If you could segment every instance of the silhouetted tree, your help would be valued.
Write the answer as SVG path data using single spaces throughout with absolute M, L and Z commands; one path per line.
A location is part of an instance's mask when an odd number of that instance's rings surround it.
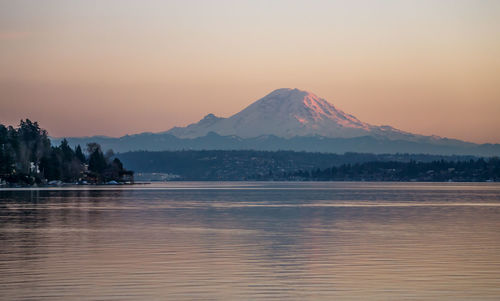
M 102 153 L 98 151 L 96 151 L 90 155 L 89 160 L 89 170 L 93 172 L 99 173 L 103 172 L 106 167 L 106 162 Z
M 78 160 L 82 163 L 86 163 L 86 159 L 84 154 L 83 153 L 81 148 L 80 145 L 76 145 L 78 146 L 75 149 L 75 155 Z
M 37 122 L 32 122 L 28 119 L 24 120 L 21 120 L 17 133 L 17 137 L 19 142 L 17 146 L 17 158 L 18 168 L 22 171 L 29 174 L 31 171 L 31 163 L 33 163 L 35 167 L 38 167 L 40 160 L 43 156 L 50 152 L 50 140 L 48 139 L 48 135 L 46 131 L 40 128 Z
M 120 180 L 124 172 L 131 174 L 131 172 L 124 170 L 121 162 L 115 160 L 109 164 L 115 154 L 110 149 L 104 157 L 100 145 L 96 143 L 90 143 L 86 146 L 89 153 L 89 165 L 90 173 L 85 173 L 84 165 L 87 161 L 79 145 L 73 150 L 66 139 L 62 140 L 59 146 L 51 146 L 47 132 L 39 127 L 38 123 L 27 119 L 21 121 L 18 128 L 4 126 L 0 124 L 0 179 L 13 183 L 22 183 L 31 184 L 35 182 L 41 183 L 45 180 L 61 180 L 65 182 L 72 182 L 89 176 L 101 183 L 104 179 L 111 180 Z
M 0 125 L 0 177 L 5 177 L 12 173 L 15 161 L 14 160 L 14 152 L 10 143 L 9 133 L 9 129 L 3 125 Z
M 101 151 L 101 147 L 98 143 L 92 142 L 91 143 L 87 143 L 87 152 L 89 155 L 93 153 L 97 150 L 100 150 L 98 151 L 103 152 Z

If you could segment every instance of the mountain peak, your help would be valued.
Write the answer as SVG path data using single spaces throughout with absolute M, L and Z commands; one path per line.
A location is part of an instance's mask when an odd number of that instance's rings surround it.
M 280 88 L 275 90 L 273 90 L 270 94 L 269 92 L 268 96 L 271 95 L 287 94 L 294 93 L 294 94 L 301 93 L 309 93 L 309 92 L 295 88 Z
M 339 110 L 333 105 L 327 101 L 310 92 L 297 89 L 284 88 L 275 90 L 248 107 L 237 115 L 242 113 L 248 109 L 252 108 L 264 114 L 271 114 L 276 117 L 280 115 L 285 118 L 292 117 L 300 123 L 304 125 L 309 124 L 313 124 L 321 121 L 330 120 L 343 127 L 360 128 L 365 128 L 369 126 L 363 123 L 353 116 L 345 113 Z
M 215 116 L 214 114 L 210 113 L 209 113 L 202 119 L 196 124 L 204 126 L 210 126 L 220 121 L 221 120 L 226 119 L 224 118 Z
M 302 90 L 295 88 L 281 88 L 273 91 L 264 97 L 265 98 L 273 98 L 277 97 L 288 101 L 295 100 L 308 97 L 318 98 L 317 96 L 310 92 L 303 90 Z
M 409 134 L 393 129 L 385 129 L 362 122 L 355 117 L 340 110 L 326 100 L 310 92 L 294 88 L 281 88 L 271 92 L 264 97 L 254 102 L 241 111 L 227 118 L 216 117 L 213 113 L 206 115 L 203 119 L 184 128 L 174 128 L 168 132 L 180 138 L 192 138 L 204 136 L 211 132 L 224 136 L 234 135 L 243 138 L 258 137 L 264 135 L 274 135 L 280 137 L 289 138 L 297 136 L 319 136 L 340 138 L 345 138 L 365 136 L 373 136 L 394 137 Z
M 210 113 L 206 115 L 201 121 L 211 122 L 215 120 L 223 119 L 223 118 L 215 116 L 213 113 Z

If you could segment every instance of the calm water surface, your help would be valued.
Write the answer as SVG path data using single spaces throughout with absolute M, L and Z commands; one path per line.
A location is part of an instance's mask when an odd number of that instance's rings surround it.
M 94 187 L 30 190 L 0 189 L 0 300 L 334 300 L 500 300 L 500 184 L 346 183 L 237 183 L 173 183 L 126 187 Z

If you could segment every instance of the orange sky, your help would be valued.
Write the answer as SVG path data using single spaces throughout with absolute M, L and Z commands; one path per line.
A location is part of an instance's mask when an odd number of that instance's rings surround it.
M 147 1 L 117 1 L 0 1 L 0 123 L 16 125 L 21 118 L 37 119 L 53 136 L 79 136 L 100 134 L 114 136 L 149 131 L 164 131 L 175 125 L 185 125 L 198 120 L 210 112 L 222 117 L 233 114 L 274 89 L 286 87 L 308 90 L 328 100 L 336 106 L 366 122 L 378 125 L 388 124 L 403 130 L 423 134 L 433 134 L 477 142 L 500 142 L 500 1 Z

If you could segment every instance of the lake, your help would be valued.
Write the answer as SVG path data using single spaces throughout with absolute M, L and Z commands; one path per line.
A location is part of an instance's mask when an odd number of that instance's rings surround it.
M 75 187 L 32 189 L 0 189 L 0 300 L 347 300 L 500 300 L 500 185 L 495 183 L 358 183 L 196 182 L 171 182 L 167 183 L 127 186 Z

